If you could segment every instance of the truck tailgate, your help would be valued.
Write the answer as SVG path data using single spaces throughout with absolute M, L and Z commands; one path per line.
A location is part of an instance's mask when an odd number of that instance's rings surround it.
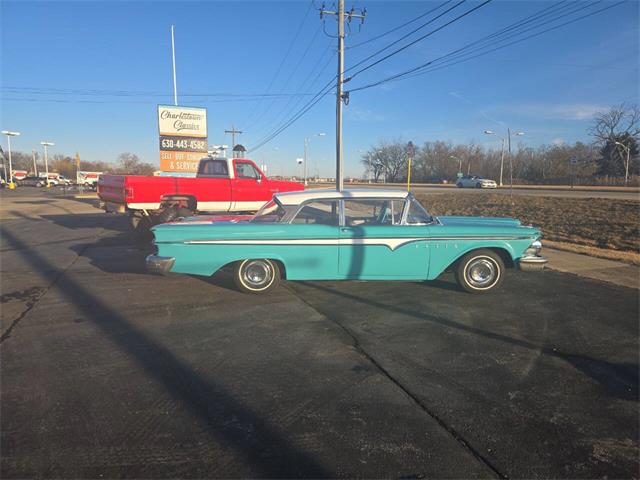
M 100 199 L 105 202 L 121 203 L 125 203 L 125 176 L 121 175 L 112 175 L 108 174 L 106 175 L 101 175 L 99 179 L 97 192 Z

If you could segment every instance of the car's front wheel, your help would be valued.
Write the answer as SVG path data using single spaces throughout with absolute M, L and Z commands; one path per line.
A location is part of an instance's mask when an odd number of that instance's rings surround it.
M 458 264 L 455 272 L 457 281 L 464 290 L 471 293 L 486 293 L 495 290 L 500 287 L 504 279 L 505 269 L 504 263 L 500 256 L 493 251 L 486 249 L 480 249 L 467 254 L 462 258 Z
M 234 281 L 239 290 L 246 293 L 263 293 L 273 289 L 279 284 L 280 276 L 280 270 L 276 262 L 268 259 L 249 259 L 237 263 L 234 269 Z

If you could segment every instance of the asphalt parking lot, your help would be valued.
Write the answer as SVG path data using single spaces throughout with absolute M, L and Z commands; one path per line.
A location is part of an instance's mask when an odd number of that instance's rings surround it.
M 288 282 L 269 296 L 247 296 L 236 291 L 224 273 L 208 279 L 185 276 L 151 276 L 144 272 L 145 247 L 132 238 L 125 218 L 96 211 L 91 200 L 74 200 L 27 188 L 0 194 L 2 326 L 1 361 L 1 477 L 6 478 L 58 477 L 106 478 L 195 477 L 542 478 L 637 478 L 639 469 L 638 356 L 638 291 L 558 272 L 512 273 L 499 293 L 477 297 L 461 292 L 448 275 L 435 282 Z

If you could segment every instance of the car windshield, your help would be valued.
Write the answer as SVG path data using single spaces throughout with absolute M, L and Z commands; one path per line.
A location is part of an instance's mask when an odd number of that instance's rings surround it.
M 259 210 L 251 221 L 258 223 L 277 223 L 281 221 L 284 216 L 286 212 L 282 206 L 277 202 L 275 200 L 271 200 L 261 207 L 261 209 Z

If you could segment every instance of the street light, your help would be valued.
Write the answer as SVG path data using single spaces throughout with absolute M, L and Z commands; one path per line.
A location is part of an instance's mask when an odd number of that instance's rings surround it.
M 625 180 L 624 185 L 627 186 L 628 182 L 629 167 L 630 157 L 630 147 L 625 145 L 619 141 L 615 141 L 614 143 L 622 147 L 626 150 L 627 156 L 625 166 Z
M 460 161 L 459 162 L 459 167 L 458 171 L 461 175 L 462 171 L 462 159 L 456 156 L 452 155 L 450 155 L 449 158 Z
M 304 184 L 306 187 L 308 183 L 307 180 L 307 172 L 308 154 L 307 156 L 308 149 L 308 145 L 311 139 L 316 136 L 318 137 L 322 137 L 326 135 L 326 133 L 322 132 L 314 135 L 310 138 L 305 138 L 304 141 Z
M 11 143 L 10 138 L 13 136 L 18 136 L 22 133 L 7 130 L 3 130 L 2 133 L 7 136 L 8 147 L 9 165 L 9 181 L 8 185 L 9 189 L 15 189 L 15 185 L 13 182 L 12 158 L 11 151 Z
M 503 187 L 503 175 L 504 163 L 505 143 L 506 139 L 497 135 L 494 131 L 488 130 L 484 130 L 484 133 L 488 135 L 495 135 L 501 139 L 502 143 L 501 153 L 500 174 L 499 185 Z M 508 128 L 508 136 L 509 156 L 510 164 L 512 167 L 511 158 L 511 135 L 510 128 Z M 525 134 L 524 132 L 520 131 L 513 134 L 517 136 L 521 136 Z M 512 182 L 512 169 L 511 167 L 511 184 Z
M 46 188 L 50 188 L 49 178 L 48 163 L 48 157 L 47 148 L 48 146 L 52 146 L 56 145 L 52 142 L 41 141 L 40 143 L 44 146 L 45 171 L 46 177 L 45 176 Z

